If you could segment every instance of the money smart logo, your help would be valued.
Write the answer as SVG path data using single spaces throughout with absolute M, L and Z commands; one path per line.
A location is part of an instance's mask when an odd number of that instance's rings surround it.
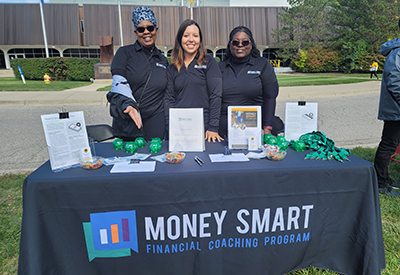
M 89 261 L 91 261 L 96 258 L 122 257 L 131 256 L 131 249 L 138 253 L 138 240 L 137 233 L 136 210 L 130 211 L 122 211 L 99 213 L 94 213 L 90 214 L 90 222 L 84 222 L 83 226 L 87 249 Z

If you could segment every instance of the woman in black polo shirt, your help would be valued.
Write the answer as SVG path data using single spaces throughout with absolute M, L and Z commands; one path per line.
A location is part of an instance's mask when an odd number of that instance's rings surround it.
M 283 123 L 279 118 L 274 116 L 279 87 L 274 70 L 268 59 L 260 56 L 260 53 L 256 46 L 252 33 L 247 27 L 240 26 L 233 29 L 230 34 L 225 59 L 219 63 L 223 80 L 223 86 L 221 110 L 221 116 L 219 129 L 219 133 L 222 137 L 227 135 L 227 112 L 228 106 L 262 106 L 262 118 L 263 134 L 271 133 L 276 134 L 283 130 Z
M 165 131 L 165 123 L 163 103 L 164 94 L 167 83 L 166 71 L 168 64 L 166 57 L 155 47 L 155 43 L 158 30 L 156 19 L 153 10 L 147 7 L 142 6 L 134 9 L 132 19 L 137 40 L 133 45 L 124 46 L 119 48 L 114 57 L 111 66 L 111 72 L 113 76 L 113 81 L 112 88 L 107 97 L 110 104 L 110 113 L 113 118 L 113 130 L 117 136 L 126 140 L 133 140 L 139 137 L 143 137 L 147 140 L 157 137 L 164 139 Z
M 211 57 L 206 55 L 206 51 L 203 43 L 201 29 L 195 21 L 187 19 L 181 24 L 176 35 L 175 44 L 172 53 L 172 61 L 167 71 L 168 83 L 165 95 L 164 106 L 166 119 L 168 125 L 169 112 L 169 108 L 203 108 L 204 116 L 205 136 L 208 141 L 219 141 L 223 140 L 218 134 L 219 122 L 221 106 L 221 96 L 222 80 L 220 71 L 217 62 Z

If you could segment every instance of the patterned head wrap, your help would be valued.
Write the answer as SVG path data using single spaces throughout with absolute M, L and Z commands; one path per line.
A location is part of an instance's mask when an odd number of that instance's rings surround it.
M 145 20 L 150 21 L 156 28 L 157 26 L 157 24 L 155 16 L 153 11 L 151 8 L 144 6 L 142 6 L 135 9 L 132 14 L 132 19 L 134 26 L 135 30 L 136 30 L 139 23 Z

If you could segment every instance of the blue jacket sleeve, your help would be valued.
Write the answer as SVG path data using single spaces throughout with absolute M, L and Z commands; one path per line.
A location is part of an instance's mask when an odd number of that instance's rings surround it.
M 399 105 L 400 105 L 400 51 L 399 51 L 394 58 L 395 58 L 395 60 L 393 68 L 390 72 L 387 78 L 387 88 Z

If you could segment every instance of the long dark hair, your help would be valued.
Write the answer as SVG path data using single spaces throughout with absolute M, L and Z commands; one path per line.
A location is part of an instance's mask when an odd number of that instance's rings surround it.
M 172 59 L 171 64 L 175 66 L 179 72 L 184 62 L 184 52 L 181 44 L 183 35 L 185 31 L 188 26 L 194 25 L 199 29 L 200 41 L 198 52 L 199 53 L 198 64 L 200 66 L 205 62 L 206 50 L 203 42 L 203 38 L 202 34 L 201 29 L 197 22 L 193 20 L 188 19 L 184 21 L 183 21 L 180 26 L 176 35 L 174 47 L 172 51 Z
M 228 46 L 227 44 L 227 49 L 225 55 L 225 59 L 232 57 L 232 54 L 230 48 L 231 43 L 236 33 L 241 32 L 242 32 L 246 33 L 250 40 L 252 47 L 251 53 L 250 54 L 254 57 L 259 57 L 260 55 L 260 53 L 256 46 L 255 41 L 253 37 L 253 35 L 250 29 L 244 26 L 240 26 L 236 27 L 230 32 Z

